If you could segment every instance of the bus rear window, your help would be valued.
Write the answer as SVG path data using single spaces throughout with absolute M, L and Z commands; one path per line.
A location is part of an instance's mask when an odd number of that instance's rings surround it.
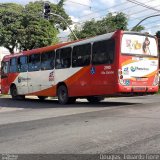
M 147 35 L 146 36 L 144 35 L 138 35 L 128 34 L 124 34 L 122 38 L 121 49 L 121 53 L 124 54 L 139 55 L 143 55 L 158 56 L 158 53 L 156 39 L 153 37 L 151 37 Z

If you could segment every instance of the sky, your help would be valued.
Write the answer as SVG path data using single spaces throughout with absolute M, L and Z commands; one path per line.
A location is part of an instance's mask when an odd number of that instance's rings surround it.
M 64 6 L 65 9 L 67 13 L 71 18 L 74 24 L 70 27 L 73 29 L 75 24 L 76 25 L 83 25 L 84 22 L 93 18 L 98 19 L 100 19 L 104 17 L 107 13 L 112 12 L 124 12 L 127 16 L 129 20 L 128 27 L 130 29 L 136 25 L 139 22 L 146 17 L 157 14 L 160 14 L 160 0 L 66 0 Z M 145 26 L 145 28 L 146 28 L 144 32 L 148 32 L 152 34 L 156 34 L 156 31 L 160 30 L 160 16 L 156 17 L 150 18 L 146 20 L 141 24 Z M 36 0 L 0 0 L 0 3 L 4 3 L 11 2 L 18 3 L 24 5 L 30 2 L 34 2 Z M 63 38 L 64 37 L 65 37 L 70 33 L 69 29 L 66 30 L 61 32 L 59 36 Z M 52 3 L 57 3 L 60 1 L 58 0 L 48 0 Z

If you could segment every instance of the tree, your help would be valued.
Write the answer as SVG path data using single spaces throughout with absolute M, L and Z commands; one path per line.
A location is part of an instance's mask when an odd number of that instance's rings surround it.
M 127 27 L 128 23 L 128 19 L 126 15 L 124 13 L 120 12 L 118 13 L 109 13 L 101 20 L 95 21 L 97 20 L 93 19 L 90 21 L 86 21 L 82 27 L 80 28 L 79 29 L 77 25 L 74 30 L 74 31 L 77 36 L 79 39 L 84 38 L 85 38 L 102 34 L 112 32 L 118 29 L 128 30 Z M 144 29 L 143 26 L 140 26 L 136 28 L 138 32 Z M 70 34 L 70 38 L 73 39 L 75 38 Z
M 138 26 L 133 28 L 132 31 L 140 32 L 141 31 L 145 29 L 145 27 L 141 25 Z
M 29 50 L 35 48 L 46 46 L 52 44 L 54 44 L 58 42 L 57 34 L 59 33 L 59 29 L 64 29 L 68 26 L 56 17 L 52 16 L 49 20 L 44 19 L 43 16 L 43 6 L 44 2 L 42 1 L 38 1 L 34 2 L 31 2 L 25 6 L 24 7 L 20 5 L 12 3 L 8 3 L 0 4 L 0 45 L 6 47 L 12 54 L 14 51 L 15 46 L 21 50 Z M 51 4 L 51 5 L 52 12 L 54 12 L 61 15 L 61 16 L 65 18 L 68 23 L 71 24 L 71 20 L 64 10 L 63 8 L 64 0 L 60 0 L 60 1 L 57 5 L 55 4 Z
M 79 39 L 84 38 L 98 35 L 99 33 L 100 35 L 100 29 L 99 31 L 100 27 L 99 25 L 98 27 L 98 23 L 93 19 L 90 21 L 86 21 L 82 29 L 80 28 L 78 28 L 78 26 L 75 27 L 74 32 L 78 38 L 81 38 Z M 71 38 L 74 39 L 75 37 L 74 38 L 72 34 L 70 34 Z
M 74 31 L 79 39 L 98 35 L 115 31 L 117 29 L 126 29 L 127 27 L 127 19 L 126 15 L 121 12 L 119 13 L 110 13 L 105 16 L 102 20 L 95 21 L 97 20 L 93 19 L 90 21 L 86 21 L 82 27 L 79 30 L 77 26 Z M 73 39 L 75 38 L 71 35 L 70 34 L 71 39 Z
M 57 35 L 58 33 L 57 29 L 48 21 L 43 19 L 37 19 L 39 18 L 32 16 L 34 15 L 28 15 L 26 18 L 26 15 L 23 19 L 22 23 L 23 29 L 19 31 L 19 35 L 17 39 L 17 41 L 19 45 L 20 50 L 26 50 L 41 47 L 49 45 L 52 43 L 57 43 L 58 41 Z
M 17 38 L 17 33 L 18 35 L 20 28 L 21 30 L 21 25 L 20 23 L 22 19 L 22 13 L 23 7 L 21 5 L 10 3 L 6 4 L 1 4 L 0 9 L 0 45 L 6 47 L 12 54 L 15 47 L 18 47 Z
M 105 26 L 105 31 L 110 32 L 112 32 L 116 30 L 116 29 L 120 29 L 127 30 L 127 27 L 128 21 L 127 17 L 124 13 L 120 12 L 118 13 L 109 13 L 106 17 L 102 19 L 102 25 Z
M 23 17 L 21 21 L 21 25 L 22 27 L 20 31 L 19 30 L 19 35 L 17 38 L 20 50 L 29 50 L 35 48 L 41 47 L 49 45 L 54 42 L 54 43 L 58 42 L 57 36 L 58 32 L 58 31 L 54 25 L 55 24 L 52 24 L 47 20 L 43 18 L 42 9 L 43 11 L 43 3 L 40 1 L 38 1 L 33 3 L 31 2 L 25 6 L 24 10 L 23 11 Z

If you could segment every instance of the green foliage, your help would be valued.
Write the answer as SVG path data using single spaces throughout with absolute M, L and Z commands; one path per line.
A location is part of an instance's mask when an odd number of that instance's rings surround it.
M 17 42 L 17 37 L 19 33 L 19 30 L 21 30 L 21 26 L 22 14 L 23 7 L 19 5 L 11 3 L 7 3 L 9 4 L 2 4 L 0 8 L 0 45 L 6 47 L 11 52 L 13 52 L 14 48 L 17 47 L 18 43 Z
M 128 20 L 125 14 L 121 12 L 119 13 L 110 13 L 105 16 L 102 20 L 95 21 L 97 20 L 93 19 L 90 21 L 86 21 L 82 27 L 83 28 L 80 28 L 76 27 L 74 31 L 77 36 L 79 39 L 89 37 L 98 35 L 115 31 L 115 30 L 120 29 L 127 30 L 127 24 Z M 73 39 L 74 39 L 73 35 L 70 34 L 70 38 Z
M 107 33 L 112 32 L 118 29 L 127 30 L 129 29 L 127 27 L 128 23 L 128 19 L 126 15 L 124 13 L 120 12 L 118 13 L 109 13 L 101 20 L 95 21 L 97 20 L 93 19 L 90 21 L 86 21 L 82 27 L 83 28 L 78 28 L 78 26 L 76 26 L 74 31 L 78 38 L 80 39 L 103 34 Z M 142 25 L 139 26 L 133 29 L 138 32 L 139 32 L 145 29 Z M 70 38 L 73 40 L 75 39 L 72 34 L 70 34 Z
M 64 2 L 67 0 L 60 0 L 58 4 L 59 9 L 60 8 L 63 8 Z
M 100 29 L 99 31 L 100 27 L 100 25 L 99 27 L 97 23 L 93 18 L 91 21 L 87 21 L 84 25 L 82 29 L 80 29 L 76 26 L 74 31 L 77 37 L 80 38 L 84 38 L 98 35 L 99 33 L 100 35 Z M 72 37 L 73 40 L 75 37 Z M 73 36 L 72 34 L 71 36 Z
M 117 13 L 109 13 L 106 17 L 102 19 L 102 24 L 106 27 L 106 31 L 108 32 L 112 32 L 118 29 L 128 30 L 127 29 L 127 24 L 128 20 L 125 14 L 121 12 Z
M 36 2 L 31 2 L 25 6 L 24 7 L 20 5 L 13 3 L 0 3 L 0 46 L 3 46 L 7 48 L 12 54 L 13 52 L 15 47 L 19 48 L 21 50 L 29 50 L 35 48 L 46 46 L 52 44 L 54 44 L 58 42 L 57 34 L 59 33 L 59 29 L 64 29 L 68 26 L 64 23 L 58 18 L 53 16 L 51 16 L 49 20 L 44 19 L 43 16 L 43 8 L 44 2 L 42 1 L 34 1 Z M 66 21 L 70 24 L 71 24 L 71 20 L 64 10 L 63 6 L 64 0 L 60 0 L 60 1 L 57 5 L 53 4 L 51 4 L 51 11 L 60 15 L 65 18 Z
M 18 38 L 18 44 L 20 44 L 20 49 L 22 50 L 26 50 L 41 47 L 49 45 L 53 43 L 57 43 L 58 41 L 57 35 L 58 31 L 57 30 L 49 21 L 42 19 L 36 19 L 38 18 L 31 16 L 33 15 L 28 15 L 27 17 L 25 16 L 23 21 L 22 22 L 23 29 L 19 32 L 20 36 Z
M 140 32 L 145 29 L 145 27 L 141 25 L 138 26 L 133 28 L 132 31 Z

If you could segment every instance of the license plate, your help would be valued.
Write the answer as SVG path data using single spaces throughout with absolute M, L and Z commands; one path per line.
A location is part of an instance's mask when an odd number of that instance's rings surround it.
M 142 92 L 146 91 L 146 87 L 134 87 L 133 90 L 135 92 Z

